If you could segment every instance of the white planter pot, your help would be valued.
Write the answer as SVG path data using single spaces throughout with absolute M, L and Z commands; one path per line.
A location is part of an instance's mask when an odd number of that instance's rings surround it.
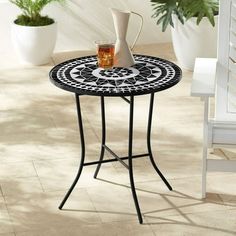
M 17 53 L 23 62 L 35 65 L 42 65 L 48 63 L 53 52 L 55 46 L 57 33 L 57 24 L 55 23 L 45 26 L 23 26 L 12 23 L 12 40 Z
M 215 27 L 212 26 L 209 21 L 205 16 L 198 26 L 196 23 L 196 18 L 192 18 L 185 22 L 184 25 L 178 20 L 176 16 L 173 17 L 174 23 L 174 28 L 171 26 L 172 40 L 175 54 L 180 65 L 184 68 L 189 70 L 193 70 L 196 57 L 201 57 L 206 58 L 216 57 L 217 53 L 217 41 L 218 19 L 217 15 L 215 18 Z

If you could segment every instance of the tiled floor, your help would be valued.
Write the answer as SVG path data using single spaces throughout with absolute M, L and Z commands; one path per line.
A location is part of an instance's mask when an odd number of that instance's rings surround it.
M 57 53 L 49 65 L 39 67 L 21 66 L 16 61 L 12 61 L 12 68 L 6 67 L 6 62 L 0 64 L 0 209 L 0 236 L 90 236 L 157 235 L 236 235 L 236 175 L 217 173 L 208 176 L 208 194 L 205 200 L 200 200 L 201 182 L 201 153 L 203 104 L 199 99 L 190 97 L 191 72 L 184 71 L 182 81 L 173 88 L 156 94 L 152 135 L 152 146 L 156 162 L 175 190 L 170 192 L 154 171 L 149 161 L 145 158 L 134 160 L 134 169 L 137 192 L 145 224 L 139 225 L 129 186 L 128 173 L 119 163 L 103 164 L 97 180 L 92 178 L 95 167 L 85 167 L 79 182 L 65 206 L 64 211 L 59 211 L 57 207 L 74 178 L 80 158 L 80 145 L 75 106 L 73 94 L 56 88 L 49 82 L 48 73 L 53 64 L 74 57 L 88 54 L 88 52 Z M 128 106 L 119 98 L 106 98 L 106 106 L 108 131 L 107 138 L 109 146 L 121 155 L 126 155 L 127 141 Z M 99 155 L 101 134 L 99 98 L 82 96 L 82 103 L 87 149 L 87 160 L 96 160 Z M 142 96 L 136 98 L 135 117 L 134 153 L 142 153 L 146 151 L 145 135 L 149 96 Z M 137 52 L 166 58 L 175 61 L 172 49 L 169 44 L 138 47 Z M 236 154 L 230 150 L 214 150 L 215 158 L 236 158 Z

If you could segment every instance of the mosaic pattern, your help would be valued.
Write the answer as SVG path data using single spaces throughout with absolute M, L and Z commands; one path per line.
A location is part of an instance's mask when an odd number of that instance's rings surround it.
M 174 64 L 168 61 L 159 58 L 141 55 L 134 55 L 135 61 L 136 62 L 134 66 L 126 68 L 119 68 L 119 67 L 106 70 L 97 67 L 97 61 L 96 56 L 91 56 L 74 59 L 61 63 L 53 68 L 50 73 L 50 78 L 53 83 L 60 88 L 80 94 L 114 96 L 124 96 L 145 94 L 166 89 L 178 83 L 181 78 L 181 69 Z

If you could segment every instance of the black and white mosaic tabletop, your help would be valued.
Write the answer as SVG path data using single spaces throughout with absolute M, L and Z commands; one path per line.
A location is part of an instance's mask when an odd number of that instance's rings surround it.
M 50 72 L 50 79 L 53 84 L 65 90 L 80 94 L 103 96 L 125 96 L 146 94 L 163 90 L 171 87 L 179 82 L 181 78 L 181 69 L 173 63 L 166 60 L 154 57 L 142 55 L 134 55 L 135 61 L 135 65 L 126 68 L 116 67 L 109 69 L 98 68 L 96 56 L 90 56 L 78 58 L 66 61 L 55 66 Z

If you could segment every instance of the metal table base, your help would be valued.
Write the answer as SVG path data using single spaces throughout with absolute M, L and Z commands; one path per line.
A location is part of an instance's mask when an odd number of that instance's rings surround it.
M 143 154 L 136 155 L 132 155 L 133 139 L 133 127 L 134 105 L 134 96 L 130 96 L 130 100 L 125 97 L 121 97 L 130 105 L 129 118 L 129 128 L 128 151 L 128 156 L 124 157 L 120 157 L 113 152 L 106 144 L 106 124 L 105 113 L 104 96 L 101 96 L 101 106 L 102 128 L 102 134 L 101 151 L 99 160 L 97 161 L 85 163 L 85 145 L 84 136 L 83 125 L 79 95 L 75 93 L 76 104 L 77 108 L 78 123 L 80 132 L 81 150 L 81 158 L 80 163 L 76 177 L 73 182 L 70 188 L 66 194 L 59 207 L 59 209 L 62 209 L 78 181 L 82 172 L 84 166 L 93 165 L 98 165 L 94 174 L 94 178 L 96 178 L 100 169 L 102 163 L 106 163 L 116 161 L 118 161 L 128 169 L 129 173 L 130 184 L 133 198 L 137 213 L 140 224 L 144 223 L 143 222 L 142 216 L 135 188 L 133 173 L 133 165 L 132 163 L 134 158 L 138 158 L 146 156 L 149 156 L 152 165 L 156 171 L 170 191 L 172 188 L 159 169 L 155 163 L 152 152 L 151 145 L 151 130 L 153 110 L 154 97 L 154 93 L 150 93 L 150 100 L 148 121 L 147 130 L 147 153 Z M 104 160 L 104 155 L 106 149 L 110 154 L 114 156 L 114 159 Z M 127 164 L 122 160 L 128 160 L 128 164 Z

